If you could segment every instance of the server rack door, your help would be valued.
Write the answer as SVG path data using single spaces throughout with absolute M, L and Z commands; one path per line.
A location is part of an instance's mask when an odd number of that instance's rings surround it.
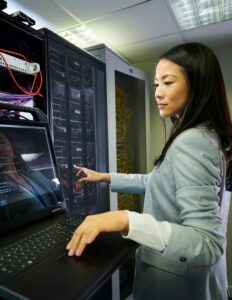
M 47 52 L 47 71 L 48 103 L 48 111 L 53 138 L 54 142 L 54 146 L 65 196 L 69 209 L 77 211 L 82 214 L 92 214 L 108 210 L 109 206 L 108 188 L 106 184 L 102 183 L 82 184 L 77 181 L 76 171 L 72 165 L 84 166 L 88 168 L 104 172 L 108 172 L 107 127 L 107 116 L 105 82 L 105 65 L 95 59 L 90 55 L 70 44 L 63 39 L 47 30 L 44 30 Z

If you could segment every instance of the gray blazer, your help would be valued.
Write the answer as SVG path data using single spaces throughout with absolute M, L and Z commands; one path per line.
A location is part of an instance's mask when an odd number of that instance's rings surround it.
M 229 198 L 228 194 L 225 190 L 225 176 L 226 168 L 224 156 L 221 150 L 217 134 L 202 125 L 188 130 L 178 136 L 169 149 L 163 162 L 160 167 L 155 169 L 147 175 L 133 174 L 128 175 L 112 173 L 111 190 L 116 192 L 139 193 L 145 193 L 144 206 L 144 212 L 151 214 L 159 221 L 169 221 L 172 228 L 171 236 L 167 246 L 162 253 L 141 245 L 136 254 L 136 268 L 134 282 L 134 299 L 181 300 L 227 300 L 227 277 L 225 256 L 226 242 L 226 228 L 228 212 Z

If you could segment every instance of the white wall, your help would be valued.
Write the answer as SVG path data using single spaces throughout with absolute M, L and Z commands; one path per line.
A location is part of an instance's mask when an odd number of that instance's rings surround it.
M 139 63 L 134 66 L 145 71 L 148 75 L 150 83 L 150 93 L 151 97 L 150 102 L 150 120 L 151 130 L 150 143 L 151 147 L 150 151 L 151 155 L 150 161 L 153 161 L 155 157 L 159 154 L 162 149 L 164 145 L 164 131 L 163 124 L 161 120 L 156 106 L 154 102 L 153 91 L 153 78 L 156 61 L 155 59 L 152 61 L 148 61 Z M 232 45 L 225 47 L 221 48 L 213 49 L 218 57 L 222 70 L 225 82 L 227 94 L 229 102 L 231 114 L 232 116 Z M 228 275 L 229 285 L 232 289 L 232 205 L 230 205 L 227 239 L 228 239 L 227 252 L 227 257 Z M 167 122 L 167 127 L 170 128 L 170 122 Z

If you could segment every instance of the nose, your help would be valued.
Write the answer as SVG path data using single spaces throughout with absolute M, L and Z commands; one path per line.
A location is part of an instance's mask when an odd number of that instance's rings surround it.
M 163 94 L 162 89 L 160 85 L 159 85 L 155 88 L 154 97 L 155 95 L 155 99 L 158 103 L 159 100 L 163 98 Z

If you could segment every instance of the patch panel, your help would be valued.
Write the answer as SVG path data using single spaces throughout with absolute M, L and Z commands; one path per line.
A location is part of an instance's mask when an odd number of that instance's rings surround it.
M 6 64 L 5 62 L 6 61 L 10 69 L 16 71 L 27 74 L 32 75 L 33 75 L 39 72 L 40 70 L 40 65 L 37 63 L 31 63 L 13 56 L 2 52 L 0 52 L 0 67 L 5 67 L 6 69 Z M 3 60 L 3 56 L 4 58 Z

